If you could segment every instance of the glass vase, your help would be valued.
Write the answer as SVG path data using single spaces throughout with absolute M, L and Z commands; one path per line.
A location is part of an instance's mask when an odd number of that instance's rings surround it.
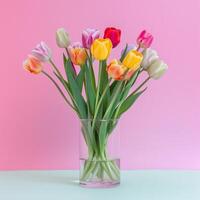
M 81 125 L 81 131 L 79 143 L 80 155 L 80 185 L 86 187 L 112 187 L 118 185 L 120 182 L 120 160 L 119 156 L 120 140 L 120 135 L 118 123 L 118 120 L 107 120 L 81 119 L 80 123 Z

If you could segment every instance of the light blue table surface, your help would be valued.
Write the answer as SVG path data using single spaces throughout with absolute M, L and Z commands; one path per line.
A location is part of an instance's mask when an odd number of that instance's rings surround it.
M 78 171 L 0 171 L 0 200 L 80 200 L 112 200 L 110 199 L 117 200 L 200 200 L 200 171 L 189 171 L 149 170 L 143 171 L 138 170 L 134 171 L 123 171 L 122 176 L 121 185 L 117 187 L 108 189 L 93 189 L 83 188 L 78 185 Z

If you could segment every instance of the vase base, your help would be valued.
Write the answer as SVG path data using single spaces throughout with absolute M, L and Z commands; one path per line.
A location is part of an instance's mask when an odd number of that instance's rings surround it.
M 79 183 L 81 187 L 88 188 L 109 188 L 116 187 L 120 185 L 120 182 L 116 181 L 110 182 L 103 181 L 101 182 L 97 181 L 99 182 L 81 182 Z
M 120 161 L 119 159 L 105 160 L 94 160 L 80 159 L 80 177 L 79 182 L 82 187 L 93 188 L 107 188 L 114 187 L 120 184 Z

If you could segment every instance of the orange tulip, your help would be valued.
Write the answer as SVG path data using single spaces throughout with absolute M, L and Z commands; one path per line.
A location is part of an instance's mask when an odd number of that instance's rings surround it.
M 42 63 L 36 58 L 30 55 L 24 62 L 23 65 L 24 69 L 34 74 L 39 74 L 42 70 Z
M 82 65 L 86 62 L 87 56 L 86 51 L 79 43 L 75 43 L 74 45 L 68 47 L 69 52 L 72 63 L 76 65 Z
M 107 72 L 109 76 L 116 80 L 123 80 L 126 69 L 127 68 L 123 66 L 118 60 L 114 59 L 115 60 L 112 60 L 110 64 L 109 64 L 107 68 Z

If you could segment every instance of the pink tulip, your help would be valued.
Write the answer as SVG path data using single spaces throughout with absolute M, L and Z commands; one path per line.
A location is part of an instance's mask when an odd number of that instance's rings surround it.
M 145 30 L 143 30 L 139 35 L 137 39 L 137 43 L 140 47 L 145 48 L 149 48 L 151 45 L 153 40 L 153 36 Z
M 32 55 L 36 57 L 36 58 L 42 62 L 44 62 L 49 61 L 52 55 L 50 48 L 44 43 L 46 42 L 41 41 L 43 42 L 39 42 L 41 43 L 37 45 L 32 51 Z
M 100 34 L 100 31 L 95 29 L 91 29 L 89 28 L 85 30 L 82 32 L 82 41 L 83 47 L 88 49 L 92 46 L 91 45 L 95 39 L 99 38 Z

